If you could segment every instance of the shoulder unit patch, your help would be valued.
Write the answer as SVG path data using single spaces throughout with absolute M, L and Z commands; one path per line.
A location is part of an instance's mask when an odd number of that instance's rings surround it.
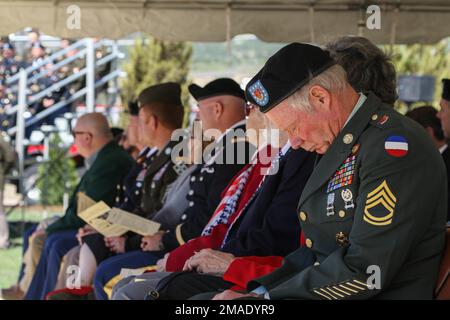
M 392 156 L 397 157 L 401 157 L 405 156 L 408 152 L 408 143 L 405 137 L 404 136 L 396 135 L 391 135 L 385 140 L 385 144 L 384 146 L 387 153 Z

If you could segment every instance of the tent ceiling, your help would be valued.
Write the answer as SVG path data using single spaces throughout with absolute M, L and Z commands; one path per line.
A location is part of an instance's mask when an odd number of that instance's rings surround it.
M 378 43 L 390 43 L 393 39 L 397 43 L 434 43 L 445 37 L 450 36 L 450 0 L 402 0 L 380 1 L 346 0 L 287 0 L 283 1 L 251 0 L 232 1 L 218 0 L 157 0 L 153 1 L 135 0 L 78 1 L 68 0 L 0 1 L 0 35 L 15 32 L 27 26 L 35 27 L 50 35 L 73 38 L 91 36 L 95 37 L 118 38 L 134 32 L 146 32 L 160 39 L 202 41 L 223 41 L 238 34 L 251 33 L 266 41 L 274 42 L 307 41 L 324 42 L 338 35 L 357 34 L 362 30 L 362 34 Z M 381 9 L 381 30 L 369 30 L 365 28 L 358 28 L 358 22 L 365 22 L 367 5 L 378 3 Z M 80 30 L 67 28 L 68 6 L 76 4 L 81 10 Z

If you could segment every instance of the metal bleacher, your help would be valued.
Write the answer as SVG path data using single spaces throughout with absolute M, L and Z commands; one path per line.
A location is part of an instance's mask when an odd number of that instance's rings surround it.
M 106 84 L 110 84 L 107 94 L 109 102 L 107 106 L 111 106 L 115 103 L 118 93 L 117 78 L 122 75 L 119 65 L 119 60 L 125 56 L 119 49 L 117 41 L 103 39 L 97 41 L 91 38 L 84 38 L 63 49 L 56 50 L 53 54 L 7 78 L 5 84 L 8 88 L 17 98 L 18 104 L 6 110 L 6 114 L 16 118 L 15 124 L 6 131 L 14 144 L 17 155 L 17 169 L 9 179 L 17 181 L 18 192 L 22 195 L 21 206 L 26 205 L 27 192 L 29 188 L 24 186 L 24 177 L 25 167 L 37 162 L 47 160 L 45 155 L 48 151 L 44 152 L 44 157 L 40 159 L 27 159 L 26 154 L 26 148 L 30 143 L 25 134 L 25 130 L 53 115 L 62 108 L 67 106 L 80 105 L 84 112 L 92 112 L 98 109 L 96 103 L 96 97 Z M 34 103 L 39 102 L 50 94 L 62 88 L 67 88 L 81 80 L 84 85 L 73 91 L 69 96 L 58 101 L 51 106 L 33 115 L 26 111 Z M 31 85 L 51 72 L 67 67 L 76 60 L 82 62 L 82 68 L 75 71 L 71 70 L 65 77 L 47 87 L 31 93 Z M 52 126 L 45 125 L 38 129 L 48 137 L 49 131 L 61 133 L 62 129 L 58 125 Z M 71 121 L 75 116 L 73 113 L 65 116 L 66 122 Z M 109 63 L 111 65 L 100 75 L 99 70 Z M 95 56 L 100 50 L 104 53 L 99 59 Z M 48 147 L 48 140 L 43 139 L 42 143 Z M 77 51 L 72 55 L 67 55 L 67 53 Z M 65 134 L 70 135 L 67 129 Z

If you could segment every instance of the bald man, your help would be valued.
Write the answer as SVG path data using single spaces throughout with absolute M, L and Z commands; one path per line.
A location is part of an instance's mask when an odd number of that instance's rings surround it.
M 114 202 L 117 184 L 121 179 L 131 168 L 134 160 L 121 148 L 114 142 L 107 119 L 101 113 L 89 113 L 79 118 L 73 131 L 74 142 L 80 155 L 85 158 L 86 172 L 72 194 L 68 208 L 63 216 L 45 228 L 40 229 L 34 232 L 30 246 L 34 256 L 41 256 L 24 299 L 43 299 L 46 293 L 54 288 L 62 256 L 79 243 L 75 237 L 77 230 L 85 224 L 77 215 L 77 193 L 82 192 L 96 201 L 103 201 L 112 207 Z M 28 273 L 23 277 L 30 277 Z

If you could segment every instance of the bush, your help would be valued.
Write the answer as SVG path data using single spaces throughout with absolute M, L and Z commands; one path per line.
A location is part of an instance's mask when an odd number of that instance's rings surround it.
M 66 189 L 70 196 L 78 183 L 78 176 L 75 163 L 73 160 L 67 157 L 67 150 L 62 145 L 61 140 L 58 134 L 54 134 L 50 140 L 49 162 L 44 162 L 39 165 L 38 170 L 38 178 L 37 187 L 40 192 L 40 200 L 43 205 L 59 205 L 63 204 L 63 197 Z

